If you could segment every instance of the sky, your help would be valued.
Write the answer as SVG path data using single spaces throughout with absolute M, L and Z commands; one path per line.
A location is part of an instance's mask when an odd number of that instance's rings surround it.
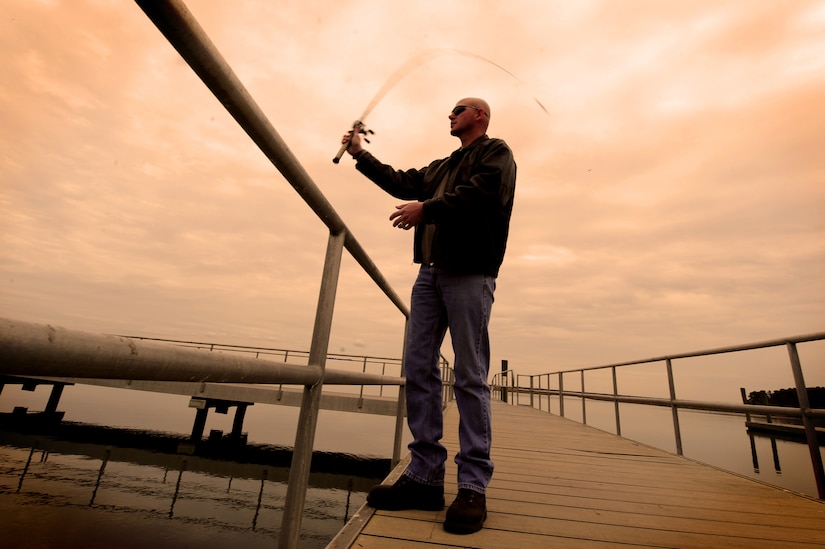
M 492 105 L 490 135 L 509 142 L 519 169 L 508 251 L 497 285 L 491 324 L 493 372 L 507 359 L 511 369 L 530 374 L 613 363 L 825 331 L 825 1 L 718 0 L 696 1 L 449 0 L 398 3 L 379 0 L 253 1 L 188 0 L 186 5 L 304 168 L 405 303 L 417 268 L 412 263 L 412 233 L 392 228 L 388 217 L 398 203 L 356 172 L 350 157 L 331 163 L 341 138 L 394 73 L 400 77 L 363 120 L 374 133 L 368 150 L 397 169 L 420 168 L 460 146 L 449 134 L 448 112 L 461 97 L 480 96 Z M 85 331 L 308 350 L 329 232 L 134 3 L 102 0 L 4 0 L 0 30 L 0 284 L 0 316 Z M 349 256 L 344 257 L 329 351 L 378 356 L 400 356 L 404 318 Z M 760 369 L 779 368 L 782 387 L 791 385 L 786 353 L 738 362 L 736 375 L 712 360 L 695 365 L 709 380 L 730 375 L 734 387 Z M 808 384 L 825 384 L 825 343 L 807 345 L 802 353 Z

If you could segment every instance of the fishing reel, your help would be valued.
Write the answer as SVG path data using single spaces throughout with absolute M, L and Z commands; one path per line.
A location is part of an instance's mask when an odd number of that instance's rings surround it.
M 357 132 L 357 133 L 365 136 L 375 134 L 372 130 L 366 128 L 361 120 L 356 120 L 353 124 L 350 139 L 343 143 L 337 154 L 333 159 L 333 163 L 337 164 L 350 144 L 352 135 Z M 370 140 L 366 137 L 363 138 L 366 143 L 370 143 Z

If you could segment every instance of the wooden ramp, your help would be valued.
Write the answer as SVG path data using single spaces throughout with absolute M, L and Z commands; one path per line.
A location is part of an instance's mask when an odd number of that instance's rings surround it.
M 537 410 L 493 402 L 495 474 L 487 492 L 488 518 L 482 531 L 464 537 L 444 532 L 442 524 L 446 510 L 438 512 L 412 511 L 387 512 L 364 506 L 330 544 L 330 548 L 374 548 L 378 549 L 460 547 L 494 549 L 630 547 L 800 549 L 825 547 L 825 503 L 787 492 Z M 452 406 L 445 415 L 445 442 L 452 456 L 457 450 L 457 410 Z M 456 494 L 456 466 L 448 460 L 446 492 L 447 506 Z M 403 471 L 404 462 L 386 479 L 389 483 Z

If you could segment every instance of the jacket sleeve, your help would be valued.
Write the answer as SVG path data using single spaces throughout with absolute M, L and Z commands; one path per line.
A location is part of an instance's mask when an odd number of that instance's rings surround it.
M 427 168 L 404 170 L 396 170 L 392 167 L 379 161 L 367 150 L 357 158 L 356 169 L 389 194 L 403 200 L 421 200 L 425 197 L 424 182 Z

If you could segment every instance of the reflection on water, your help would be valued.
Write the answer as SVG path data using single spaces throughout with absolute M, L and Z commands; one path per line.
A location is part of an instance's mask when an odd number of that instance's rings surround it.
M 194 448 L 185 437 L 67 423 L 49 427 L 30 422 L 8 424 L 8 414 L 0 428 L 0 528 L 3 548 L 54 547 L 148 547 L 251 548 L 276 546 L 285 496 L 290 454 L 286 449 L 262 445 L 240 445 L 208 440 Z M 387 474 L 390 460 L 359 459 L 345 454 L 315 456 L 302 526 L 302 547 L 324 547 L 355 511 L 364 503 L 367 490 Z

